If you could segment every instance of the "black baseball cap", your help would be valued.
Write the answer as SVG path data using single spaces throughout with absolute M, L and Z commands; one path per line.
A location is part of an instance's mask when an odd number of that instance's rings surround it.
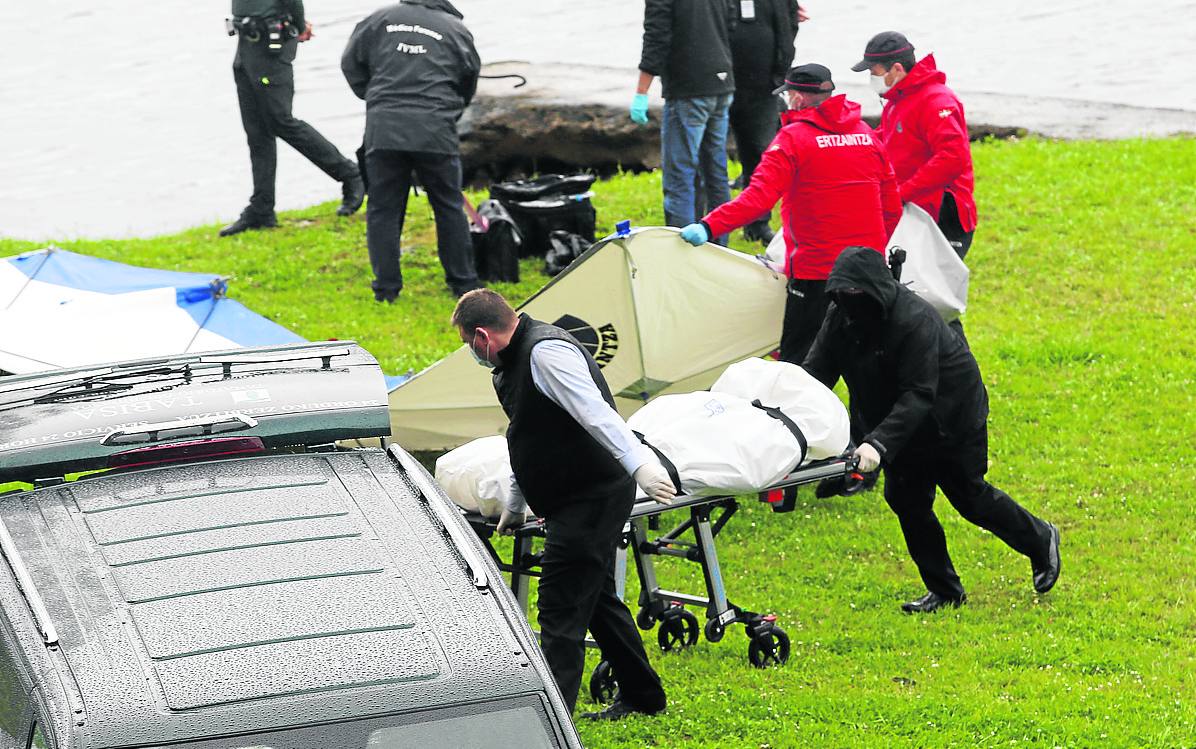
M 862 60 L 850 68 L 856 72 L 867 70 L 874 64 L 887 62 L 906 53 L 913 53 L 914 48 L 905 35 L 895 31 L 886 31 L 877 34 L 870 39 L 866 46 Z
M 817 93 L 833 91 L 835 89 L 830 70 L 822 65 L 810 63 L 791 68 L 785 75 L 784 83 L 773 91 L 773 94 L 779 94 L 787 90 L 794 90 Z

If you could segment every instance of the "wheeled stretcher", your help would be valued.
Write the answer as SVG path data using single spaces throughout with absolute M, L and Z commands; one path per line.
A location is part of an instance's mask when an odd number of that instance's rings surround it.
M 731 625 L 742 624 L 749 641 L 748 658 L 752 665 L 760 668 L 786 663 L 790 652 L 789 638 L 774 617 L 740 607 L 728 598 L 717 554 L 716 538 L 739 508 L 739 499 L 732 495 L 676 497 L 669 506 L 645 499 L 634 504 L 616 560 L 615 579 L 619 596 L 624 594 L 628 549 L 633 559 L 640 585 L 636 623 L 646 631 L 658 623 L 657 642 L 666 653 L 692 646 L 698 641 L 699 619 L 686 606 L 704 609 L 705 623 L 701 628 L 708 642 L 719 642 Z M 509 561 L 501 558 L 492 542 L 497 522 L 479 514 L 462 511 L 468 521 L 485 544 L 501 570 L 511 575 L 511 587 L 526 616 L 531 579 L 538 577 L 541 555 L 533 551 L 533 539 L 545 535 L 541 521 L 528 522 L 516 531 Z M 794 508 L 797 487 L 830 478 L 858 481 L 855 458 L 838 457 L 807 464 L 761 492 L 758 498 L 771 504 L 773 512 L 786 512 Z M 698 563 L 705 582 L 705 596 L 664 589 L 657 576 L 655 556 L 670 556 Z M 602 661 L 591 676 L 590 689 L 594 701 L 610 701 L 617 687 L 609 664 Z M 659 535 L 662 515 L 682 511 L 687 517 L 666 532 Z

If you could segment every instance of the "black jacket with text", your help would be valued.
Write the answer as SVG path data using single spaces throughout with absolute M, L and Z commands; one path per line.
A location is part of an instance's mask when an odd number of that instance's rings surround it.
M 447 0 L 404 0 L 376 11 L 357 25 L 343 53 L 341 65 L 346 79 L 356 95 L 366 101 L 365 151 L 380 149 L 434 153 L 455 154 L 460 150 L 456 123 L 476 92 L 480 63 L 472 35 L 464 25 L 462 14 Z
M 880 320 L 870 325 L 856 324 L 837 304 L 832 304 L 802 368 L 830 388 L 843 376 L 849 390 L 853 432 L 858 429 L 864 440 L 877 448 L 886 464 L 902 460 L 902 452 L 949 449 L 953 443 L 972 435 L 986 423 L 989 399 L 976 361 L 963 340 L 928 303 L 894 280 L 881 254 L 870 248 L 849 247 L 840 254 L 827 280 L 826 291 L 830 296 L 845 289 L 861 289 L 879 305 Z

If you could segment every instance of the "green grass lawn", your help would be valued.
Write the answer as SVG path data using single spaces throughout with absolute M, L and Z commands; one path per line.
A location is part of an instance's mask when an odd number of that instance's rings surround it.
M 1196 447 L 1196 388 L 1196 140 L 1059 143 L 1035 140 L 978 144 L 974 147 L 981 226 L 967 262 L 973 271 L 966 328 L 992 396 L 990 479 L 1062 529 L 1062 577 L 1054 592 L 1040 597 L 1032 592 L 1029 563 L 940 503 L 940 515 L 971 602 L 961 610 L 925 617 L 903 617 L 896 605 L 923 592 L 897 526 L 879 493 L 824 502 L 804 493 L 794 514 L 776 515 L 751 500 L 721 536 L 720 553 L 731 597 L 745 607 L 774 612 L 793 640 L 792 658 L 786 667 L 761 672 L 748 666 L 741 630 L 681 654 L 658 654 L 653 633 L 644 633 L 671 699 L 666 716 L 579 727 L 586 744 L 597 747 L 842 747 L 1037 746 L 1190 747 L 1196 745 Z M 421 368 L 458 345 L 446 322 L 453 305 L 437 264 L 430 211 L 422 197 L 412 204 L 404 263 L 407 287 L 394 307 L 372 302 L 363 217 L 336 219 L 331 204 L 285 215 L 280 230 L 217 240 L 214 226 L 148 240 L 68 242 L 69 249 L 135 264 L 232 275 L 231 296 L 310 339 L 355 338 L 372 350 L 390 373 Z M 661 222 L 659 175 L 622 176 L 596 186 L 601 233 L 625 217 L 642 226 Z M 692 569 L 663 563 L 662 576 L 674 589 L 695 590 L 702 583 Z M 515 301 L 543 283 L 536 262 L 526 261 L 522 284 L 496 286 Z M 0 256 L 40 245 L 0 240 Z

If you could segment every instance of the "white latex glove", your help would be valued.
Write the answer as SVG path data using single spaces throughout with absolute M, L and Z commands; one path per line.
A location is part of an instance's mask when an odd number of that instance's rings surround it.
M 514 535 L 517 529 L 525 523 L 526 515 L 524 512 L 514 512 L 504 508 L 501 513 L 496 530 L 500 535 Z
M 639 487 L 653 500 L 662 504 L 671 504 L 671 499 L 677 494 L 671 479 L 664 467 L 657 460 L 652 460 L 639 467 L 633 474 L 633 478 Z
M 879 467 L 881 458 L 877 450 L 870 443 L 864 443 L 855 449 L 854 456 L 859 457 L 859 462 L 858 467 L 861 472 L 867 473 L 873 471 Z

